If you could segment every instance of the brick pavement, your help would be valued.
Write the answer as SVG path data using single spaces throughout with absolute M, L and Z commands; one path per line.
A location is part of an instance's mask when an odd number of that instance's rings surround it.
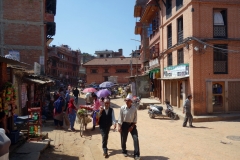
M 195 123 L 196 128 L 182 128 L 182 120 L 171 120 L 166 118 L 162 119 L 163 118 L 150 119 L 147 113 L 147 110 L 138 110 L 138 121 L 137 128 L 138 126 L 139 137 L 141 156 L 141 160 L 168 160 L 166 159 L 181 160 L 223 160 L 228 159 L 235 160 L 239 159 L 240 155 L 239 149 L 240 147 L 240 141 L 235 141 L 225 138 L 228 136 L 240 136 L 240 127 L 236 127 L 240 125 L 240 120 L 230 121 L 206 122 Z M 83 138 L 80 137 L 79 132 L 73 132 L 57 130 L 52 130 L 54 126 L 48 126 L 44 129 L 48 130 L 49 136 L 53 141 L 51 143 L 52 147 L 48 149 L 41 155 L 40 159 L 45 160 L 53 158 L 55 159 L 70 160 L 75 160 L 79 159 L 84 160 L 99 160 L 103 159 L 101 145 L 101 138 L 98 126 L 95 131 L 90 131 L 92 125 L 88 125 L 88 130 L 84 134 Z M 111 130 L 109 137 L 108 146 L 110 155 L 109 159 L 119 160 L 126 159 L 133 159 L 131 156 L 126 158 L 121 155 L 120 140 L 120 134 Z M 116 99 L 112 101 L 115 112 L 115 116 L 118 117 L 119 111 L 119 106 L 124 104 L 123 99 Z M 129 135 L 127 143 L 127 148 L 131 155 L 133 152 L 133 141 L 130 134 Z M 83 103 L 82 98 L 79 103 Z M 76 129 L 78 129 L 79 125 L 76 125 Z

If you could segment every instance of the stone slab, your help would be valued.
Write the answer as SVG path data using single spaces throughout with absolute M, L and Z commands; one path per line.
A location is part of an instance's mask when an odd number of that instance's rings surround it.
M 40 157 L 40 152 L 30 152 L 32 153 L 20 154 L 15 154 L 14 157 L 11 157 L 10 160 L 21 160 L 19 159 L 26 160 L 38 160 Z
M 18 149 L 16 153 L 19 154 L 24 154 L 34 152 L 41 152 L 47 148 L 49 146 L 50 142 L 51 141 L 45 140 L 47 141 L 41 141 L 37 142 L 33 141 L 27 142 Z

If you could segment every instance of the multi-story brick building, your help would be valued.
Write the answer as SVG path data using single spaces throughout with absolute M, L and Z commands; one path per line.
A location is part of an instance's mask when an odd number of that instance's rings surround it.
M 81 52 L 77 50 L 77 51 L 72 50 L 66 45 L 57 46 L 53 45 L 52 47 L 49 47 L 48 52 L 48 58 L 46 72 L 47 75 L 56 79 L 58 79 L 62 82 L 67 85 L 68 83 L 74 85 L 76 85 L 77 84 L 80 77 L 79 76 L 79 68 L 81 60 L 79 60 Z
M 193 107 L 193 114 L 198 115 L 216 113 L 223 113 L 240 111 L 240 99 L 238 99 L 240 87 L 240 65 L 238 61 L 240 57 L 240 50 L 238 46 L 240 45 L 240 32 L 238 19 L 240 19 L 239 11 L 240 3 L 238 0 L 224 1 L 226 0 L 205 0 L 201 1 L 195 0 L 166 0 L 165 2 L 161 1 L 155 1 L 156 6 L 159 8 L 159 33 L 160 37 L 159 44 L 159 54 L 161 78 L 161 100 L 169 99 L 173 106 L 182 107 L 183 101 L 189 93 L 193 95 L 192 105 Z M 155 2 L 151 0 L 147 3 L 153 3 Z
M 41 65 L 45 64 L 47 57 L 47 44 L 51 43 L 51 38 L 55 33 L 55 29 L 56 25 L 54 21 L 54 17 L 56 13 L 56 0 L 23 0 L 19 1 L 13 0 L 1 0 L 0 3 L 0 54 L 5 55 L 10 53 L 14 54 L 20 58 L 20 61 L 27 63 L 31 65 L 28 69 L 33 69 L 34 62 L 40 63 Z M 44 72 L 44 66 L 43 69 Z
M 138 73 L 135 71 L 139 70 L 141 64 L 139 62 L 139 58 L 123 57 L 117 57 L 113 58 L 96 58 L 82 65 L 86 68 L 87 79 L 87 83 L 90 84 L 93 82 L 99 84 L 105 81 L 108 81 L 108 77 L 113 76 L 113 77 L 117 77 L 117 83 L 121 84 L 125 84 L 129 82 L 128 76 L 129 78 L 131 75 L 131 60 L 132 62 L 132 66 L 133 70 L 132 71 L 132 75 L 136 75 L 141 73 L 139 71 Z

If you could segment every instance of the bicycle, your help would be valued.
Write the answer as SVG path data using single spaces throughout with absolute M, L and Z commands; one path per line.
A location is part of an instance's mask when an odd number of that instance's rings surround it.
M 80 134 L 81 138 L 83 135 L 83 131 L 86 130 L 87 126 L 87 124 L 91 122 L 91 120 L 92 119 L 88 118 L 88 115 L 92 114 L 87 111 L 92 109 L 87 108 L 87 110 L 86 111 L 84 107 L 84 110 L 81 111 L 79 115 L 77 112 L 76 122 L 80 124 Z M 80 109 L 83 109 L 83 107 L 80 107 Z

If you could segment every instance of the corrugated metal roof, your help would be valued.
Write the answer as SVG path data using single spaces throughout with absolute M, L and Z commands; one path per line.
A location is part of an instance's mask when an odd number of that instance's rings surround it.
M 19 62 L 19 61 L 7 58 L 4 57 L 0 55 L 0 62 L 7 63 L 7 64 L 16 65 L 28 67 L 31 65 L 23 62 Z
M 140 62 L 139 58 L 123 57 L 117 57 L 115 58 L 96 58 L 89 61 L 83 64 L 84 66 L 97 65 L 130 65 L 131 60 L 132 60 L 132 64 L 141 64 L 141 60 Z

